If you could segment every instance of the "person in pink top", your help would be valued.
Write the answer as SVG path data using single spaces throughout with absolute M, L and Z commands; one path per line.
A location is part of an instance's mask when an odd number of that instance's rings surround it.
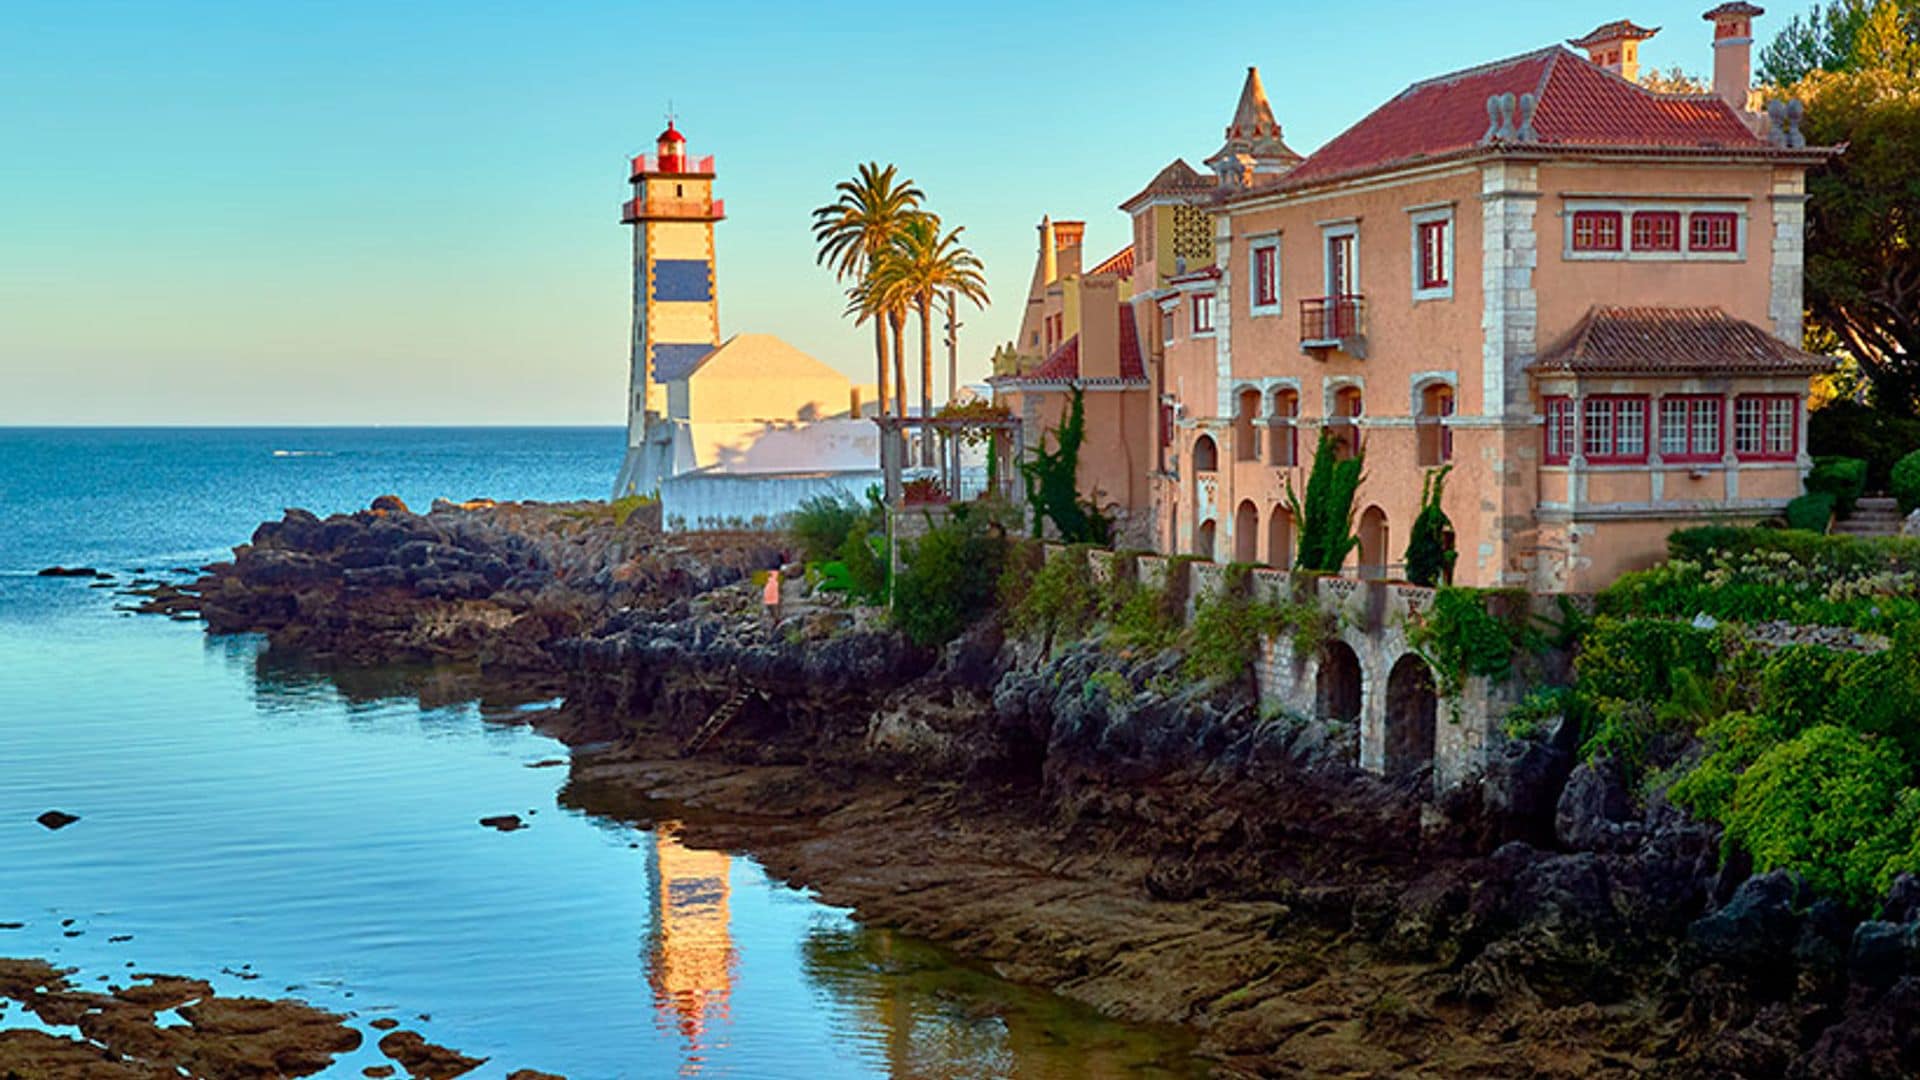
M 771 622 L 778 622 L 781 599 L 781 581 L 782 577 L 780 569 L 774 569 L 769 572 L 765 583 L 763 595 L 763 602 Z

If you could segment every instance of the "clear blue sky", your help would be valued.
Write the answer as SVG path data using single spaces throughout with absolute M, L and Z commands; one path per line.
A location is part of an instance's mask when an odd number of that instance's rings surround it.
M 985 259 L 997 307 L 965 318 L 962 378 L 979 377 L 993 343 L 1012 337 L 1041 214 L 1088 219 L 1090 256 L 1103 257 L 1128 239 L 1116 205 L 1177 154 L 1195 163 L 1217 148 L 1247 64 L 1258 64 L 1291 144 L 1307 153 L 1411 81 L 1570 38 L 1620 16 L 1666 29 L 1643 49 L 1644 63 L 1711 74 L 1707 0 L 1459 5 L 1428 0 L 1248 4 L 1124 2 L 1095 6 L 987 1 L 941 6 L 756 3 L 105 3 L 14 0 L 0 39 L 0 423 L 618 423 L 623 419 L 630 243 L 618 219 L 627 156 L 649 148 L 671 98 L 696 154 L 715 153 L 730 218 L 719 227 L 722 332 L 772 332 L 859 377 L 871 378 L 870 339 L 842 321 L 839 287 L 814 262 L 806 215 L 859 160 L 897 161 Z M 1760 21 L 1763 42 L 1802 5 L 1790 4 Z

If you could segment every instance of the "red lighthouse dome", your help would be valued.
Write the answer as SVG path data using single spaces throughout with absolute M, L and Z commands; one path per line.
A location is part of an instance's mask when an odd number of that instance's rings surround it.
M 656 148 L 660 171 L 665 172 L 679 172 L 684 170 L 685 137 L 677 131 L 671 119 L 667 127 L 656 139 Z

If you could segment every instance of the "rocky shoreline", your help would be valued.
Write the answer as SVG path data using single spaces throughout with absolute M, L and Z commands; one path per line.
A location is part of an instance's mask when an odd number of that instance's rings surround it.
M 99 991 L 82 989 L 72 981 L 76 969 L 58 967 L 41 960 L 0 957 L 0 1022 L 12 1004 L 47 1028 L 9 1027 L 0 1031 L 0 1076 L 33 1080 L 170 1080 L 184 1075 L 229 1080 L 267 1080 L 314 1075 L 334 1066 L 338 1057 L 358 1050 L 371 1037 L 390 1064 L 365 1065 L 361 1074 L 375 1079 L 403 1074 L 424 1080 L 448 1080 L 471 1072 L 486 1062 L 434 1044 L 390 1018 L 372 1019 L 365 1034 L 350 1024 L 351 1016 L 332 1013 L 295 1000 L 219 995 L 205 979 L 134 972 L 124 982 Z M 509 1080 L 556 1080 L 549 1074 L 522 1069 L 509 1074 Z
M 938 654 L 911 648 L 874 615 L 791 589 L 777 624 L 763 613 L 751 574 L 783 563 L 778 538 L 757 534 L 675 535 L 601 504 L 444 506 L 419 516 L 388 500 L 370 510 L 321 520 L 298 510 L 265 526 L 165 610 L 197 609 L 213 632 L 264 631 L 275 647 L 352 662 L 435 661 L 459 665 L 481 687 L 566 695 L 566 706 L 542 722 L 576 748 L 564 800 L 590 811 L 642 822 L 672 814 L 691 842 L 750 852 L 776 874 L 874 922 L 900 928 L 1131 1021 L 1188 1025 L 1221 1075 L 1748 1076 L 1910 1076 L 1920 1059 L 1920 883 L 1902 881 L 1884 912 L 1849 911 L 1808 894 L 1793 878 L 1720 863 L 1718 833 L 1659 800 L 1641 807 L 1610 771 L 1574 762 L 1567 732 L 1504 745 L 1485 776 L 1434 804 L 1416 783 L 1394 784 L 1355 768 L 1353 735 L 1328 724 L 1262 718 L 1248 691 L 1183 683 L 1170 656 L 1119 656 L 1078 644 L 1044 657 L 987 622 Z

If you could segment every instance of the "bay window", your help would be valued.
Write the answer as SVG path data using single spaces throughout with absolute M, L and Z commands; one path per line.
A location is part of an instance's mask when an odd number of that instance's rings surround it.
M 1573 397 L 1568 396 L 1548 396 L 1543 401 L 1546 422 L 1543 461 L 1550 465 L 1564 465 L 1570 462 L 1574 447 L 1575 433 L 1575 414 Z
M 1743 460 L 1790 460 L 1798 453 L 1798 431 L 1799 407 L 1796 395 L 1767 395 L 1743 395 L 1735 399 L 1734 422 L 1734 447 L 1736 455 Z
M 1723 398 L 1711 395 L 1670 395 L 1660 401 L 1659 428 L 1660 453 L 1663 460 L 1670 462 L 1696 462 L 1719 461 L 1722 452 L 1721 433 L 1724 409 Z
M 1600 464 L 1639 463 L 1647 459 L 1646 423 L 1647 419 L 1647 398 L 1643 396 L 1606 395 L 1585 398 L 1583 415 L 1583 453 L 1589 463 Z

